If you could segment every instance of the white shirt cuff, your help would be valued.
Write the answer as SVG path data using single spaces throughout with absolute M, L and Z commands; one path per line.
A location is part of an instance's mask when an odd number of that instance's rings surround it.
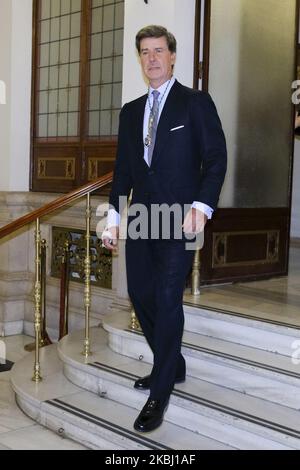
M 211 207 L 203 203 L 196 201 L 194 201 L 191 207 L 201 211 L 202 212 L 210 219 L 212 218 L 212 215 L 214 211 Z
M 114 209 L 109 209 L 108 211 L 106 228 L 108 229 L 111 227 L 119 226 L 120 224 L 120 214 Z

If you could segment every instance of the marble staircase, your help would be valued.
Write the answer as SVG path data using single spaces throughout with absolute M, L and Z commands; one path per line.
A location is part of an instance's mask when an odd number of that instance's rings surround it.
M 183 351 L 187 364 L 187 379 L 185 383 L 176 385 L 162 426 L 152 433 L 141 435 L 133 430 L 132 425 L 148 394 L 133 388 L 134 379 L 151 371 L 151 353 L 142 334 L 129 329 L 129 315 L 123 312 L 106 316 L 102 325 L 91 329 L 92 354 L 87 361 L 81 353 L 84 333 L 80 331 L 71 333 L 57 344 L 43 349 L 41 356 L 43 380 L 38 386 L 30 381 L 33 365 L 33 356 L 29 355 L 14 365 L 12 373 L 12 382 L 19 405 L 25 413 L 41 424 L 90 448 L 107 449 L 300 449 L 300 367 L 292 361 L 293 346 L 300 338 L 300 329 L 273 322 L 254 320 L 239 315 L 189 306 L 185 306 L 186 321 L 183 342 Z

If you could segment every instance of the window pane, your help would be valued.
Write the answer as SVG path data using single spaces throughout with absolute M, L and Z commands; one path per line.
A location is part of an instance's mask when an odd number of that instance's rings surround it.
M 81 0 L 72 0 L 72 12 L 76 12 L 81 11 Z
M 50 0 L 41 0 L 41 19 L 50 18 Z
M 103 11 L 104 14 L 103 19 L 104 17 L 103 25 L 103 29 L 104 31 L 111 30 L 114 28 L 114 5 L 110 5 L 103 8 L 104 12 Z
M 75 37 L 80 36 L 81 28 L 81 13 L 76 13 L 71 15 L 71 37 Z
M 42 114 L 46 114 L 48 111 L 48 92 L 40 92 L 39 95 L 39 113 Z
M 113 53 L 113 32 L 105 32 L 107 33 L 103 33 L 103 57 L 108 57 L 112 55 Z
M 47 137 L 48 133 L 48 116 L 46 115 L 41 115 L 40 117 L 39 115 L 38 126 L 38 136 L 41 137 Z
M 69 112 L 74 111 L 79 111 L 79 88 L 72 88 L 68 90 L 69 96 L 69 101 L 68 110 Z
M 99 110 L 100 102 L 100 86 L 98 85 L 94 86 L 91 86 L 90 89 L 90 98 L 89 109 L 92 110 Z
M 78 134 L 78 121 L 79 113 L 69 113 L 68 116 L 68 136 L 77 136 Z
M 50 65 L 49 64 L 49 44 L 45 44 L 40 46 L 40 65 L 41 67 Z
M 102 37 L 100 34 L 96 34 L 91 37 L 91 59 L 101 58 L 102 54 Z
M 58 41 L 59 39 L 60 20 L 59 18 L 53 18 L 52 20 L 51 18 L 50 29 L 50 41 Z
M 58 136 L 67 136 L 68 134 L 67 122 L 68 116 L 66 113 L 60 113 L 58 117 Z
M 112 81 L 112 68 L 113 62 L 111 58 L 107 58 L 109 59 L 103 59 L 102 64 L 102 68 L 101 79 L 103 83 L 111 83 Z
M 69 37 L 70 35 L 70 16 L 68 15 L 61 17 L 60 30 L 60 39 L 65 39 Z
M 69 80 L 70 86 L 79 86 L 80 82 L 79 72 L 80 70 L 79 63 L 74 63 L 76 64 L 70 64 L 69 69 L 70 73 L 69 74 Z
M 103 12 L 103 8 L 97 8 L 93 10 L 92 15 L 92 29 L 91 27 L 92 34 L 97 33 L 102 31 Z
M 51 0 L 51 17 L 58 17 L 60 14 L 60 8 L 61 0 Z
M 101 61 L 99 60 L 93 60 L 92 62 L 91 60 L 90 77 L 90 83 L 93 84 L 98 84 L 100 83 L 101 71 Z
M 106 110 L 111 108 L 112 98 L 112 85 L 110 84 L 108 85 L 103 85 L 101 88 L 101 108 L 102 110 L 106 109 Z
M 45 90 L 48 88 L 49 84 L 48 79 L 49 79 L 48 72 L 49 74 L 49 69 L 47 68 L 41 68 L 39 72 L 40 76 L 39 77 L 39 90 Z
M 71 11 L 71 0 L 62 0 L 61 5 L 61 15 L 66 15 L 70 13 Z
M 111 111 L 102 111 L 100 115 L 100 135 L 104 136 L 108 136 L 111 135 L 111 123 L 112 115 Z
M 57 135 L 57 114 L 52 114 L 48 115 L 48 137 L 56 137 Z
M 99 134 L 99 116 L 100 116 L 98 111 L 96 112 L 92 112 L 94 111 L 90 112 L 89 113 L 89 135 L 92 136 L 98 136 Z
M 60 113 L 67 112 L 68 110 L 68 90 L 66 89 L 63 89 L 59 90 L 58 100 L 59 105 L 58 108 Z
M 56 90 L 51 90 L 49 93 L 49 113 L 56 113 L 58 108 L 58 91 Z
M 43 43 L 49 42 L 50 38 L 50 22 L 49 20 L 45 20 L 40 23 L 41 33 L 40 31 L 41 36 L 40 38 L 40 42 Z
M 54 66 L 49 68 L 49 87 L 53 89 L 54 88 L 58 88 L 58 66 Z M 48 70 L 47 68 L 47 72 L 48 74 Z

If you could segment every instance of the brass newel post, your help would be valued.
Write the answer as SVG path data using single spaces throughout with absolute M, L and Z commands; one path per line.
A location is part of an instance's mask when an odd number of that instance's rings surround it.
M 191 294 L 194 295 L 200 295 L 200 248 L 195 251 L 192 273 L 192 277 Z
M 82 354 L 86 357 L 91 356 L 90 345 L 89 324 L 90 318 L 91 292 L 90 280 L 91 268 L 90 245 L 90 236 L 91 214 L 90 197 L 90 193 L 87 194 L 86 213 L 86 254 L 84 262 L 85 282 L 84 296 L 85 316 L 85 333 L 84 348 Z
M 131 312 L 131 316 L 129 328 L 134 331 L 137 330 L 141 330 L 139 322 L 136 316 L 134 308 L 132 308 Z
M 39 354 L 40 350 L 41 330 L 41 239 L 40 222 L 39 218 L 36 219 L 35 240 L 35 286 L 34 291 L 35 313 L 35 353 L 34 374 L 32 378 L 33 382 L 39 383 L 42 379 L 40 372 L 40 359 Z

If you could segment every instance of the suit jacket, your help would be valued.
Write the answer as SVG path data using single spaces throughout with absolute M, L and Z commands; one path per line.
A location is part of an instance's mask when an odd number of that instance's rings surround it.
M 119 196 L 128 196 L 133 188 L 132 204 L 137 203 L 145 204 L 148 208 L 150 204 L 190 204 L 195 200 L 206 204 L 215 209 L 217 205 L 225 174 L 227 157 L 225 140 L 220 120 L 213 102 L 208 93 L 188 88 L 176 81 L 169 93 L 159 120 L 152 160 L 150 169 L 144 160 L 143 123 L 147 94 L 123 106 L 120 115 L 118 147 L 112 188 L 109 201 L 116 211 L 120 213 L 119 202 Z

